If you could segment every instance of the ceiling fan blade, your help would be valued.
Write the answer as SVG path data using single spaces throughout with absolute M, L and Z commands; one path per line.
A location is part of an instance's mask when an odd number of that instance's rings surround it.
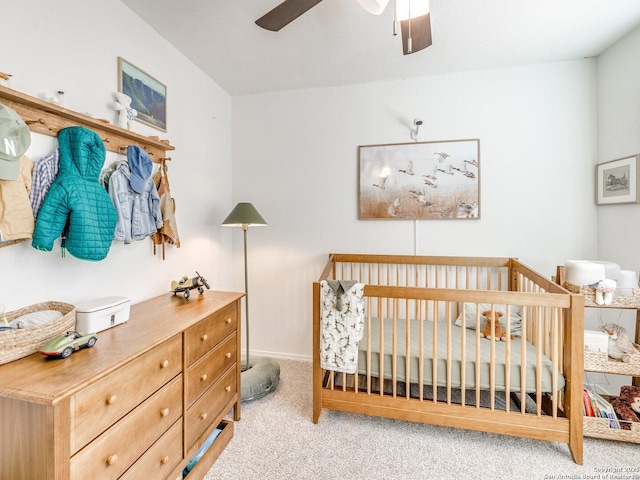
M 422 50 L 432 45 L 432 41 L 430 17 L 430 13 L 410 19 L 400 21 L 403 47 L 403 54 L 406 55 Z M 409 51 L 409 32 L 411 32 L 411 51 Z M 409 26 L 409 21 L 412 24 Z
M 285 0 L 273 9 L 254 22 L 259 26 L 270 31 L 278 31 L 321 2 L 323 0 Z

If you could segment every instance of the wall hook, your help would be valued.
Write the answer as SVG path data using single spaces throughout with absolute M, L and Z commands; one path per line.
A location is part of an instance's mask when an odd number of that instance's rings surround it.
M 36 123 L 44 125 L 45 124 L 45 120 L 41 118 L 40 118 L 36 120 L 25 120 L 25 122 L 27 125 L 38 124 Z

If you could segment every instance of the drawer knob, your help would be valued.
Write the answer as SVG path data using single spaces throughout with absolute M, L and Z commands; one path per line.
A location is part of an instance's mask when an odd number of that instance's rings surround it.
M 200 378 L 202 382 L 203 381 L 206 381 L 208 377 L 209 376 L 205 373 L 203 374 L 202 374 Z
M 226 386 L 225 389 L 226 392 L 230 392 L 231 390 L 231 386 Z
M 161 410 L 161 413 L 160 411 L 162 417 L 165 417 L 169 415 L 169 408 L 165 408 Z
M 111 455 L 107 458 L 107 464 L 109 465 L 113 465 L 117 462 L 118 458 L 119 457 L 115 454 Z
M 201 413 L 200 417 L 202 420 L 206 420 L 206 419 L 208 416 L 209 415 L 205 412 L 204 412 L 202 413 Z
M 106 403 L 109 405 L 113 405 L 117 400 L 117 395 L 111 395 L 107 398 Z
M 170 360 L 164 360 L 161 364 L 161 368 L 166 368 L 168 367 L 170 362 L 168 361 Z
M 209 335 L 206 334 L 202 335 L 201 340 L 202 341 L 204 342 L 208 340 L 208 336 Z
M 227 359 L 231 358 L 232 355 L 231 352 L 227 352 L 225 356 Z
M 228 318 L 225 320 L 226 324 L 230 324 L 232 321 L 232 319 L 230 318 Z
M 165 456 L 160 460 L 162 465 L 166 465 L 169 461 L 169 457 L 167 456 Z

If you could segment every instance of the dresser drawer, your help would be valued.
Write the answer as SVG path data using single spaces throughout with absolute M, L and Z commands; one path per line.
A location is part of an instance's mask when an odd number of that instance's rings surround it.
M 134 464 L 119 480 L 164 479 L 182 460 L 182 422 L 178 421 L 138 460 Z
M 189 366 L 191 365 L 226 337 L 237 329 L 237 319 L 236 302 L 225 307 L 206 318 L 187 330 L 186 335 L 187 361 Z
M 125 471 L 160 437 L 182 416 L 182 376 L 178 376 L 154 395 L 71 458 L 72 480 L 98 479 L 102 480 L 118 478 Z
M 72 414 L 71 441 L 71 452 L 75 453 L 106 429 L 182 371 L 182 347 L 181 336 L 179 335 L 150 351 L 103 378 L 74 396 L 71 403 Z
M 237 372 L 235 368 L 231 368 L 187 411 L 186 418 L 186 449 L 189 450 L 193 444 L 212 422 L 219 421 L 224 408 L 237 394 L 236 376 Z
M 190 367 L 186 376 L 186 402 L 187 408 L 193 404 L 211 385 L 215 383 L 220 375 L 236 362 L 236 334 L 234 333 L 221 342 L 221 343 Z

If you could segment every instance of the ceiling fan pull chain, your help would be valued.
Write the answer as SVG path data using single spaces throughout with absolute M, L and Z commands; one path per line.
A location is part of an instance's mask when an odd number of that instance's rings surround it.
M 393 35 L 396 36 L 397 34 L 397 28 L 399 21 L 398 23 L 397 14 L 397 0 L 394 0 L 394 11 L 393 30 Z
M 411 1 L 409 1 L 408 4 L 408 13 L 409 17 L 408 22 L 408 30 L 407 49 L 407 53 L 410 54 L 412 53 L 412 32 L 411 28 L 412 24 L 411 13 Z

